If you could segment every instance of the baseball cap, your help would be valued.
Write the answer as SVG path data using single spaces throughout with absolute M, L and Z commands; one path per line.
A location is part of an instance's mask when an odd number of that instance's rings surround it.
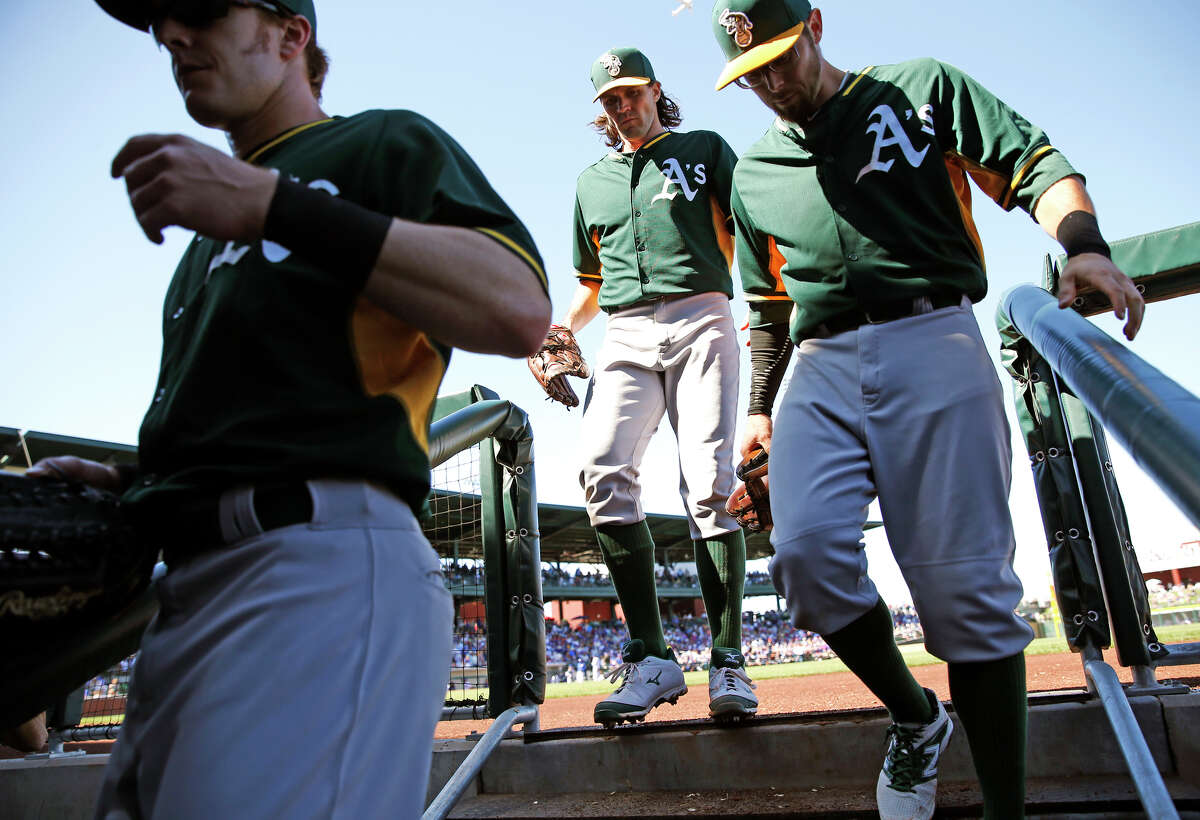
M 656 81 L 652 67 L 647 57 L 637 49 L 632 47 L 611 48 L 594 61 L 591 70 L 591 79 L 596 92 L 593 102 L 597 101 L 602 94 L 615 87 L 645 85 Z
M 770 62 L 790 49 L 800 37 L 812 9 L 808 0 L 717 0 L 712 11 L 713 32 L 726 57 L 727 62 L 717 81 L 716 89 L 720 90 L 739 77 Z
M 157 4 L 152 0 L 96 0 L 97 4 L 107 13 L 118 20 L 141 31 L 149 32 L 153 16 L 152 12 L 156 5 L 164 5 L 161 1 Z M 273 4 L 294 14 L 304 16 L 310 23 L 315 40 L 317 23 L 313 0 L 268 0 Z M 216 8 L 224 5 L 223 0 L 192 0 L 193 5 L 200 7 L 210 6 Z

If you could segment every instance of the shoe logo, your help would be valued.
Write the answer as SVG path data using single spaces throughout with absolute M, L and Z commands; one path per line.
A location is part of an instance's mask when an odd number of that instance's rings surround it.
M 941 744 L 946 731 L 944 726 L 942 730 L 936 735 L 926 753 L 926 763 L 922 775 L 923 780 L 927 781 L 937 776 L 937 767 L 941 749 Z
M 662 672 L 661 670 L 652 678 L 648 678 L 647 683 L 655 685 L 659 685 Z

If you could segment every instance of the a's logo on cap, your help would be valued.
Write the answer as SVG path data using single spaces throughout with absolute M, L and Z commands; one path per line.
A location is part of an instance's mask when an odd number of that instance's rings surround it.
M 622 62 L 617 55 L 609 53 L 601 57 L 599 61 L 601 66 L 607 71 L 610 76 L 617 77 L 620 72 L 622 66 Z
M 754 26 L 746 14 L 725 9 L 718 19 L 719 24 L 723 25 L 727 33 L 731 36 L 738 47 L 744 49 L 750 45 L 753 39 L 751 32 Z

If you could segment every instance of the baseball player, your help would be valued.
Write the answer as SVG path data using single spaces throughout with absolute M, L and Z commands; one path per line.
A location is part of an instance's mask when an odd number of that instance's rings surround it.
M 1041 132 L 959 69 L 928 59 L 846 73 L 822 58 L 823 17 L 804 0 L 718 0 L 712 11 L 713 30 L 727 60 L 716 87 L 736 82 L 755 93 L 778 117 L 737 163 L 732 196 L 740 271 L 753 311 L 751 344 L 755 369 L 744 453 L 757 443 L 768 447 L 775 550 L 770 572 L 796 627 L 817 631 L 888 708 L 894 722 L 876 793 L 882 818 L 929 818 L 934 810 L 938 759 L 954 729 L 941 703 L 915 682 L 894 645 L 889 612 L 868 576 L 861 532 L 869 502 L 878 496 L 893 553 L 909 585 L 930 652 L 947 661 L 952 701 L 971 748 L 989 819 L 1023 816 L 1026 701 L 1023 651 L 1031 631 L 1013 612 L 1023 590 L 1012 568 L 1014 537 L 1007 502 L 1012 458 L 1000 387 L 970 308 L 986 291 L 982 248 L 970 215 L 968 176 L 1001 207 L 1026 209 L 1068 252 L 1059 299 L 1067 307 L 1080 287 L 1096 287 L 1108 295 L 1132 340 L 1145 307 L 1132 282 L 1111 263 L 1082 179 Z M 797 352 L 796 368 L 772 425 L 771 405 L 793 343 Z
M 325 62 L 315 43 L 316 17 L 312 0 L 169 2 L 98 0 L 110 15 L 153 36 L 166 51 L 187 110 L 198 123 L 226 131 L 234 157 L 178 135 L 132 137 L 113 160 L 145 236 L 158 243 L 169 224 L 196 231 L 166 292 L 161 372 L 141 430 L 137 473 L 127 477 L 96 463 L 58 458 L 53 466 L 92 483 L 120 490 L 148 535 L 161 540 L 169 573 L 157 584 L 161 609 L 145 635 L 121 734 L 107 769 L 98 817 L 418 817 L 424 805 L 434 728 L 447 687 L 453 608 L 435 556 L 415 518 L 429 490 L 428 419 L 452 346 L 519 357 L 537 349 L 550 317 L 544 274 L 531 238 L 460 146 L 430 121 L 412 112 L 375 110 L 348 117 L 327 117 L 318 104 Z
M 735 156 L 722 138 L 711 131 L 673 132 L 680 121 L 678 107 L 664 93 L 645 54 L 634 48 L 614 48 L 601 55 L 590 68 L 595 97 L 604 109 L 595 124 L 613 150 L 579 175 L 574 220 L 574 262 L 579 283 L 562 324 L 570 335 L 586 326 L 601 310 L 607 314 L 607 328 L 589 387 L 580 440 L 585 459 L 580 476 L 586 508 L 624 611 L 631 639 L 622 648 L 623 663 L 610 676 L 620 687 L 595 707 L 595 721 L 609 725 L 642 719 L 653 707 L 687 692 L 682 670 L 664 639 L 655 589 L 654 546 L 640 501 L 639 466 L 647 445 L 665 413 L 677 438 L 683 496 L 713 642 L 710 667 L 710 713 L 718 719 L 742 719 L 756 712 L 757 703 L 741 651 L 741 608 L 745 568 L 745 541 L 737 524 L 723 509 L 731 489 L 739 352 L 730 311 L 732 236 L 728 197 Z

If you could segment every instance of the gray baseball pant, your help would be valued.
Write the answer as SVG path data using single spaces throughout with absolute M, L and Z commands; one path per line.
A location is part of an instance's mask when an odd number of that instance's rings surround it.
M 878 494 L 889 544 L 911 592 L 930 653 L 951 663 L 994 660 L 1020 653 L 1032 637 L 1031 629 L 1014 613 L 1023 591 L 1012 565 L 1015 541 L 1008 504 L 1011 464 L 1010 438 L 999 381 L 967 301 L 961 305 L 800 343 L 791 381 L 775 420 L 769 466 L 774 549 L 770 572 L 796 627 L 829 635 L 854 621 L 874 606 L 879 593 L 868 575 L 862 529 L 871 500 Z
M 712 292 L 644 302 L 610 315 L 586 397 L 581 442 L 584 458 L 580 479 L 591 524 L 633 524 L 646 518 L 640 500 L 639 468 L 647 446 L 665 413 L 677 437 L 681 488 L 693 540 L 714 538 L 739 529 L 735 520 L 723 509 L 735 482 L 732 463 L 740 354 L 727 296 Z
M 107 768 L 95 817 L 110 820 L 141 818 L 415 818 L 424 810 L 433 735 L 447 689 L 452 629 L 452 603 L 437 560 L 408 505 L 385 490 L 361 481 L 309 481 L 314 507 L 313 522 L 261 532 L 245 490 L 227 492 L 222 499 L 222 532 L 237 534 L 227 546 L 217 546 L 174 568 L 157 585 L 161 609 L 147 630 L 133 674 L 125 721 Z

